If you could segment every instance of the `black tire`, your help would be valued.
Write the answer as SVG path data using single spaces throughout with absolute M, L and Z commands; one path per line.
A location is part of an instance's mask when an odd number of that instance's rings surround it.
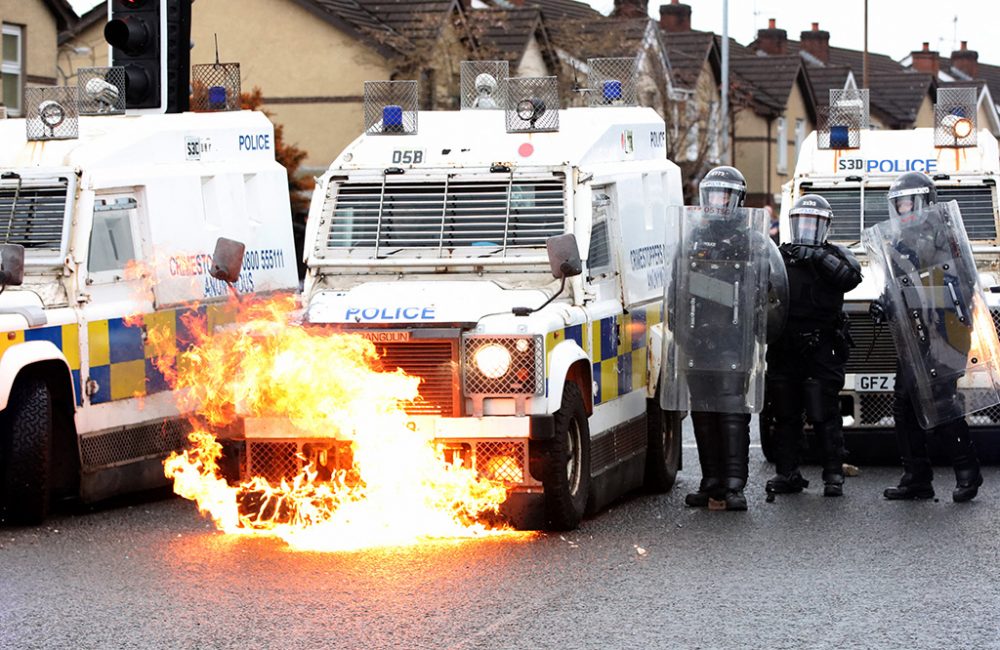
M 566 382 L 560 408 L 554 415 L 555 438 L 546 447 L 543 481 L 547 527 L 551 530 L 571 530 L 576 528 L 582 519 L 587 503 L 590 484 L 590 442 L 588 421 L 581 392 L 574 382 Z
M 647 400 L 647 433 L 648 437 L 644 481 L 644 487 L 647 491 L 655 493 L 665 493 L 671 490 L 675 482 L 681 460 L 681 440 L 682 436 L 681 423 L 682 418 L 680 413 L 661 410 L 658 399 Z
M 7 520 L 14 523 L 31 525 L 40 523 L 48 516 L 50 501 L 51 469 L 53 429 L 53 410 L 52 397 L 46 383 L 38 379 L 17 380 L 10 396 L 5 420 L 6 426 L 6 438 L 3 442 L 6 462 L 6 470 L 3 477 L 3 502 Z
M 758 416 L 758 425 L 760 442 L 763 454 L 766 461 L 773 464 L 775 461 L 776 448 L 774 425 L 770 411 L 769 404 L 766 404 Z

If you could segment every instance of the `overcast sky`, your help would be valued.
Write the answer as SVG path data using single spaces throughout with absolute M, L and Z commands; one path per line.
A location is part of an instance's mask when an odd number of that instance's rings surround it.
M 869 0 L 869 50 L 899 60 L 926 41 L 943 55 L 948 56 L 961 40 L 967 40 L 969 48 L 979 52 L 979 61 L 1000 66 L 1000 0 Z M 801 31 L 810 29 L 812 22 L 819 22 L 820 28 L 830 32 L 830 45 L 863 50 L 863 28 L 864 0 L 842 0 L 819 2 L 792 0 L 729 0 L 729 27 L 731 36 L 745 45 L 755 38 L 757 29 L 766 27 L 769 18 L 776 18 L 778 27 L 786 29 L 790 38 L 797 40 Z M 685 0 L 692 8 L 692 28 L 722 33 L 722 0 Z M 69 0 L 80 15 L 101 2 L 93 0 Z M 614 7 L 614 0 L 589 0 L 590 4 L 603 13 L 608 13 Z M 659 5 L 670 0 L 654 0 L 648 5 L 653 18 L 659 18 Z

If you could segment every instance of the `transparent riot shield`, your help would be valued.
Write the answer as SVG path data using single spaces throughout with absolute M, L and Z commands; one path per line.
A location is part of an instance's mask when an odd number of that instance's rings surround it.
M 863 231 L 862 240 L 868 252 L 872 270 L 884 287 L 882 300 L 886 305 L 903 376 L 895 378 L 911 391 L 921 427 L 928 428 L 1000 403 L 1000 345 L 992 318 L 986 303 L 957 202 L 950 202 L 931 206 L 913 215 L 880 223 Z
M 758 412 L 763 404 L 765 342 L 768 300 L 769 239 L 766 234 L 769 223 L 763 210 L 743 209 L 728 211 L 676 206 L 668 209 L 667 222 L 665 308 L 661 383 L 661 403 L 664 409 L 679 411 Z
M 772 343 L 779 338 L 787 322 L 789 309 L 789 285 L 787 271 L 782 255 L 778 246 L 773 240 L 768 239 L 768 280 L 766 332 L 767 343 Z

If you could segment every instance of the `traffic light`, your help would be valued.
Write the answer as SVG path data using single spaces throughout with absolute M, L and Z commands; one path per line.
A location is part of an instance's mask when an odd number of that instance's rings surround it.
M 109 20 L 104 29 L 104 37 L 111 47 L 111 65 L 124 67 L 126 76 L 126 108 L 131 112 L 149 113 L 178 112 L 187 110 L 189 91 L 191 0 L 109 0 Z

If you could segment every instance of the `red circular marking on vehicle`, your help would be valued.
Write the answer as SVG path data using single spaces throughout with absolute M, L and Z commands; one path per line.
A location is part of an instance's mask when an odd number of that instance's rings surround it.
M 524 143 L 519 146 L 518 152 L 521 157 L 530 157 L 534 151 L 534 146 L 530 143 Z

